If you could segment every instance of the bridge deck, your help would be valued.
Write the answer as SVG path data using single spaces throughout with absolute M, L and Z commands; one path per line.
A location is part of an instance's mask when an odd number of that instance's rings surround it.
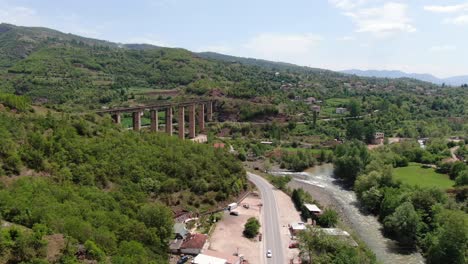
M 186 106 L 193 105 L 191 104 L 209 103 L 214 101 L 212 100 L 193 100 L 195 101 L 177 102 L 173 102 L 157 104 L 143 106 L 139 106 L 122 108 L 117 108 L 101 110 L 97 111 L 96 113 L 102 114 L 107 113 L 113 113 L 134 112 L 147 110 L 162 109 L 163 109 L 171 107 Z

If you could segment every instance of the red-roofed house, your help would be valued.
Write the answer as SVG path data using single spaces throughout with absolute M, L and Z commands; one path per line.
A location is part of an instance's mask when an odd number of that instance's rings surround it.
M 225 146 L 225 144 L 223 143 L 214 143 L 214 148 L 224 148 Z
M 207 240 L 207 235 L 201 234 L 191 234 L 186 237 L 180 248 L 180 252 L 184 254 L 188 254 L 195 255 L 200 254 Z

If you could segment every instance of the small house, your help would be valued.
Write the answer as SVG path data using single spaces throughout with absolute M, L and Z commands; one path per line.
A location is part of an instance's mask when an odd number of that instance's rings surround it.
M 201 253 L 207 240 L 207 235 L 203 234 L 189 234 L 185 240 L 183 242 L 180 247 L 180 253 L 185 254 L 196 255 Z
M 321 108 L 321 107 L 317 105 L 313 105 L 312 107 L 311 105 L 311 110 L 314 112 L 320 112 Z
M 315 97 L 309 97 L 305 99 L 305 102 L 308 104 L 313 104 L 317 101 Z
M 301 231 L 303 231 L 307 229 L 307 228 L 304 222 L 294 222 L 290 224 L 289 225 L 289 229 L 290 231 L 292 236 L 298 235 L 297 234 Z
M 340 108 L 336 108 L 336 114 L 345 114 L 347 111 L 347 109 L 342 107 L 338 107 Z
M 226 264 L 228 263 L 226 259 L 210 256 L 203 254 L 199 254 L 193 259 L 192 263 L 195 264 Z
M 385 144 L 384 143 L 384 133 L 380 132 L 376 132 L 374 135 L 374 137 L 372 141 L 372 144 L 377 145 Z
M 332 236 L 334 236 L 346 242 L 355 247 L 359 246 L 358 245 L 350 235 L 349 233 L 341 229 L 337 228 L 321 228 L 321 231 L 325 234 Z
M 319 208 L 318 207 L 318 206 L 314 204 L 309 204 L 308 203 L 304 204 L 304 205 L 311 215 L 318 216 L 322 213 L 321 209 Z

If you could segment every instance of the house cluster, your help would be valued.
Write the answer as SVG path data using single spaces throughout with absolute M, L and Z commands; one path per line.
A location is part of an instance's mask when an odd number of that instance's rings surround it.
M 321 108 L 320 104 L 323 102 L 320 100 L 318 100 L 314 97 L 309 97 L 304 100 L 304 102 L 309 105 L 310 105 L 310 107 L 311 111 L 316 112 L 320 112 Z
M 245 264 L 242 256 L 232 256 L 208 249 L 208 236 L 204 234 L 192 233 L 187 229 L 185 223 L 182 221 L 174 224 L 173 231 L 174 238 L 169 245 L 170 252 L 175 255 L 187 256 L 188 255 L 193 256 L 191 263 L 194 264 Z
M 358 245 L 352 238 L 349 233 L 341 229 L 337 228 L 320 228 L 315 225 L 315 219 L 321 215 L 322 211 L 317 205 L 305 203 L 304 206 L 308 210 L 310 217 L 311 215 L 312 222 L 311 226 L 318 229 L 322 232 L 327 235 L 334 236 L 349 243 L 351 245 L 357 247 Z M 289 246 L 290 248 L 297 247 L 298 243 L 297 241 L 296 243 L 297 235 L 301 232 L 307 229 L 308 224 L 304 222 L 294 222 L 289 224 L 289 228 L 291 239 L 292 240 Z

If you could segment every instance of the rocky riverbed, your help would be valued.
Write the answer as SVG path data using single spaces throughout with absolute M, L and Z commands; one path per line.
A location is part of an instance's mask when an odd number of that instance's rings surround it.
M 295 173 L 278 171 L 271 173 L 275 175 L 290 175 L 294 178 L 289 184 L 289 188 L 302 188 L 311 194 L 313 198 L 320 202 L 323 205 L 332 207 L 339 213 L 343 222 L 352 228 L 355 232 L 368 246 L 376 255 L 378 260 L 383 263 L 405 264 L 412 263 L 416 264 L 425 262 L 423 257 L 419 253 L 401 247 L 394 241 L 383 236 L 381 229 L 383 228 L 375 216 L 364 213 L 360 209 L 354 192 L 343 187 L 340 184 L 333 176 L 333 164 L 325 164 L 310 169 L 304 172 Z

